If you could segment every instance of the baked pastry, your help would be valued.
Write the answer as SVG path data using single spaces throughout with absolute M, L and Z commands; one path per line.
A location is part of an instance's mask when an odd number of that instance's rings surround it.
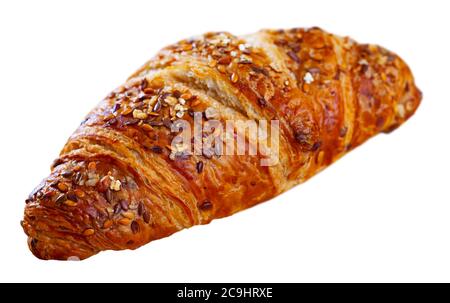
M 22 226 L 28 237 L 29 248 L 37 258 L 66 260 L 72 257 L 84 259 L 104 250 L 134 249 L 153 240 L 168 236 L 176 231 L 229 215 L 267 200 L 306 180 L 369 138 L 381 132 L 390 132 L 409 118 L 419 105 L 421 97 L 408 66 L 395 54 L 379 46 L 355 43 L 352 39 L 335 36 L 317 28 L 310 29 L 264 30 L 248 36 L 237 37 L 227 33 L 209 33 L 166 47 L 97 105 L 87 116 L 66 144 L 51 169 L 51 173 L 27 198 Z M 270 131 L 255 153 L 224 155 L 212 144 L 194 152 L 183 144 L 173 144 L 173 139 L 180 134 L 172 131 L 179 118 L 192 127 L 196 116 L 202 121 L 278 121 L 278 133 Z M 217 127 L 202 135 L 200 142 L 211 135 L 224 141 L 224 132 Z M 247 131 L 242 138 L 247 151 L 256 145 Z M 276 158 L 262 151 L 274 150 L 275 134 L 278 151 Z M 262 159 L 273 161 L 263 166 Z

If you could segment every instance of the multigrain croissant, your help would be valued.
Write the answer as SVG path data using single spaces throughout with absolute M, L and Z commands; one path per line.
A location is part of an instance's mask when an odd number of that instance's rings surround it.
M 87 258 L 104 250 L 134 249 L 151 241 L 168 236 L 179 230 L 227 216 L 272 198 L 309 178 L 352 149 L 378 133 L 392 131 L 412 115 L 420 103 L 421 93 L 416 87 L 408 66 L 396 55 L 378 46 L 362 44 L 327 33 L 318 28 L 282 30 L 264 30 L 252 35 L 237 37 L 227 33 L 209 33 L 166 47 L 129 78 L 127 82 L 112 92 L 93 109 L 68 141 L 52 167 L 52 172 L 30 195 L 26 202 L 23 224 L 30 249 L 37 258 L 54 259 Z M 195 116 L 203 122 L 214 120 L 224 124 L 228 121 L 277 121 L 277 132 L 267 132 L 267 140 L 260 142 L 256 153 L 224 155 L 212 144 L 194 152 L 182 144 L 173 144 L 173 139 L 180 134 L 173 127 L 181 119 L 192 126 Z M 201 135 L 200 144 L 212 134 L 225 140 L 218 126 Z M 256 144 L 249 131 L 244 133 L 244 144 L 247 151 Z M 276 158 L 263 152 L 277 148 Z M 274 160 L 264 166 L 261 160 L 269 157 Z

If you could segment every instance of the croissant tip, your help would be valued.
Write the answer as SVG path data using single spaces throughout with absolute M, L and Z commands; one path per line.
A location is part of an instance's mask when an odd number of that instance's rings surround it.
M 37 249 L 38 240 L 37 239 L 32 237 L 28 237 L 28 245 L 30 250 L 33 254 L 33 255 L 39 259 L 44 260 L 46 259 L 41 255 L 41 253 L 39 249 Z
M 37 239 L 32 237 L 28 237 L 28 245 L 30 250 L 35 257 L 41 260 L 45 260 L 46 261 L 50 260 L 63 261 L 78 261 L 83 260 L 91 256 L 90 255 L 82 256 L 78 256 L 73 253 L 66 254 L 62 251 L 58 249 L 49 250 L 45 247 L 45 243 L 42 242 Z
M 29 249 L 36 258 L 43 260 L 81 260 L 90 257 L 97 252 L 88 246 L 83 246 L 83 244 L 73 240 L 71 237 L 63 237 L 58 233 L 54 239 L 54 230 L 50 229 L 35 218 L 39 215 L 35 213 L 37 208 L 33 207 L 26 207 L 26 214 L 24 219 L 20 223 L 25 233 L 28 237 L 27 242 Z

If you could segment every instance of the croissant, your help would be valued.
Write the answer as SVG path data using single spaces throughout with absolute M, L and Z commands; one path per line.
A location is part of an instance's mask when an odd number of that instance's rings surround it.
M 165 237 L 182 229 L 227 216 L 272 198 L 309 178 L 375 134 L 392 131 L 408 119 L 417 109 L 422 96 L 407 65 L 395 54 L 379 46 L 355 43 L 352 39 L 332 35 L 318 28 L 302 29 L 295 28 L 288 30 L 263 30 L 251 35 L 237 37 L 225 32 L 211 33 L 181 41 L 165 48 L 133 74 L 125 83 L 110 93 L 91 111 L 68 141 L 51 167 L 51 173 L 27 198 L 22 226 L 27 236 L 30 250 L 37 258 L 65 260 L 73 258 L 84 259 L 104 250 L 135 249 L 153 240 Z M 190 134 L 183 143 L 174 143 L 182 132 L 196 123 L 219 122 L 197 136 Z M 224 154 L 219 142 L 234 141 L 240 138 L 245 151 Z M 250 126 L 237 136 L 237 128 L 227 132 L 220 125 L 230 122 L 248 121 Z M 276 128 L 260 132 L 262 121 L 275 122 Z M 198 144 L 195 150 L 186 146 L 194 141 Z M 251 126 L 257 123 L 256 140 Z

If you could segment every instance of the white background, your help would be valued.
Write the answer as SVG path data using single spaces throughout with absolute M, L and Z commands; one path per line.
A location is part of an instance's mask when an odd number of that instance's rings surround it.
M 449 88 L 450 21 L 447 1 L 248 1 L 126 1 L 1 1 L 0 8 L 0 184 L 1 192 L 0 205 L 0 281 L 128 281 L 167 282 L 276 281 L 280 282 L 361 281 L 450 281 L 449 115 L 450 111 Z M 281 28 L 319 26 L 333 33 L 350 36 L 361 42 L 378 43 L 400 54 L 411 67 L 424 97 L 421 107 L 412 119 L 390 135 L 381 135 L 369 141 L 309 181 L 268 202 L 225 219 L 217 220 L 209 225 L 191 228 L 133 251 L 105 252 L 82 262 L 39 261 L 29 251 L 20 225 L 26 196 L 49 172 L 49 166 L 69 136 L 89 110 L 111 90 L 120 84 L 160 48 L 183 38 L 209 31 L 226 30 L 236 34 L 245 34 L 264 28 Z

